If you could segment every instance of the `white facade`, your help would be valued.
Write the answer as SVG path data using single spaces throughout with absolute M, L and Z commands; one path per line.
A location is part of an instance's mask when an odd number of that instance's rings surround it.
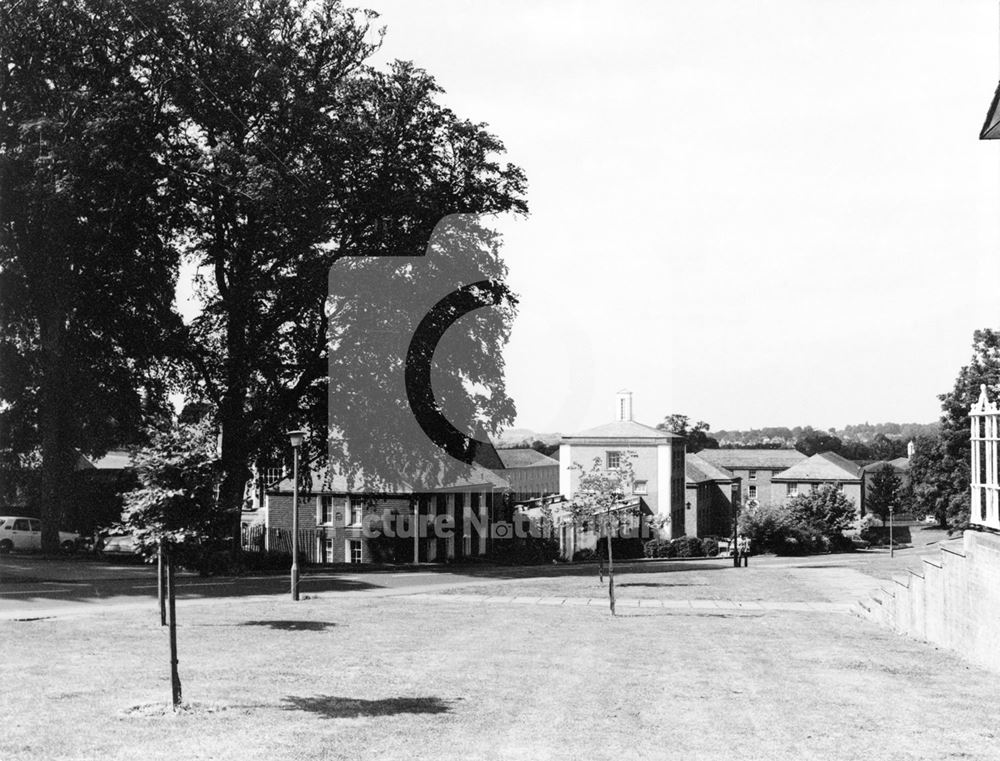
M 663 524 L 663 533 L 667 536 L 683 535 L 683 516 L 685 495 L 684 458 L 685 450 L 683 437 L 633 421 L 633 402 L 631 392 L 621 391 L 615 397 L 615 419 L 610 423 L 563 437 L 559 453 L 559 478 L 560 494 L 571 500 L 580 482 L 581 472 L 591 470 L 596 459 L 604 470 L 614 470 L 623 457 L 630 457 L 635 480 L 632 496 L 640 497 Z
M 982 385 L 979 400 L 970 408 L 971 434 L 971 481 L 970 524 L 1000 532 L 1000 478 L 998 478 L 998 445 L 1000 445 L 1000 410 L 995 403 L 988 400 L 986 386 Z

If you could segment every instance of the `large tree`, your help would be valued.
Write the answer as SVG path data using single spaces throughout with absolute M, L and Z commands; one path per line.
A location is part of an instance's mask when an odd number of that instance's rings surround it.
M 304 425 L 312 432 L 310 457 L 325 452 L 327 419 L 328 367 L 337 367 L 340 380 L 372 371 L 380 360 L 345 337 L 328 356 L 331 323 L 350 328 L 360 318 L 356 310 L 328 302 L 330 267 L 351 257 L 422 255 L 435 224 L 448 213 L 524 212 L 524 177 L 518 168 L 497 162 L 504 146 L 481 125 L 461 119 L 438 103 L 440 90 L 429 74 L 400 61 L 379 72 L 365 65 L 380 41 L 370 25 L 372 14 L 349 11 L 338 2 L 181 0 L 162 34 L 173 65 L 162 84 L 184 128 L 174 133 L 171 162 L 175 170 L 172 197 L 189 212 L 179 236 L 200 273 L 199 294 L 205 307 L 177 345 L 189 364 L 191 391 L 213 405 L 221 434 L 222 503 L 238 518 L 251 465 L 287 450 L 286 430 Z M 476 401 L 493 423 L 511 419 L 513 408 L 503 391 L 502 362 L 495 350 L 475 375 L 491 390 Z M 386 291 L 415 285 L 402 267 L 383 283 Z M 496 240 L 485 255 L 499 280 L 504 274 Z M 480 339 L 497 349 L 506 337 L 503 330 Z M 371 426 L 390 428 L 390 415 L 369 415 Z M 345 397 L 342 408 L 349 411 L 358 400 Z M 377 282 L 368 297 L 381 298 Z M 464 332 L 472 337 L 477 327 L 470 323 Z M 351 428 L 349 414 L 340 427 Z
M 903 496 L 903 484 L 893 465 L 886 463 L 871 474 L 865 505 L 868 511 L 878 516 L 884 524 L 888 518 L 890 507 L 898 511 L 900 509 Z
M 663 421 L 656 426 L 658 429 L 668 431 L 685 437 L 686 451 L 690 453 L 695 453 L 704 449 L 719 449 L 719 441 L 708 434 L 710 426 L 707 422 L 701 421 L 691 424 L 689 416 L 675 413 L 666 416 Z
M 40 462 L 42 538 L 43 549 L 57 549 L 59 523 L 68 519 L 69 480 L 78 450 L 94 453 L 138 438 L 144 418 L 163 409 L 165 380 L 157 361 L 165 349 L 159 338 L 171 325 L 175 257 L 162 232 L 165 219 L 163 141 L 171 116 L 162 107 L 163 93 L 149 84 L 162 79 L 157 41 L 115 2 L 109 0 L 31 1 L 0 5 L 0 444 L 7 467 Z M 153 19 L 160 14 L 158 2 L 139 0 L 129 6 Z
M 940 431 L 937 436 L 919 437 L 916 442 L 916 452 L 911 464 L 911 475 L 914 498 L 923 512 L 936 516 L 940 524 L 952 530 L 961 530 L 967 525 L 969 514 L 970 466 L 971 455 L 969 410 L 980 394 L 980 385 L 986 385 L 990 400 L 995 400 L 1000 394 L 1000 332 L 988 328 L 974 331 L 971 361 L 959 370 L 952 390 L 939 396 L 942 408 Z

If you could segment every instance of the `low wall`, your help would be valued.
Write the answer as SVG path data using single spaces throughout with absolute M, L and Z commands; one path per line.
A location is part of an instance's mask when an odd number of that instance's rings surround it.
M 1000 535 L 967 530 L 963 538 L 962 552 L 943 548 L 938 558 L 924 560 L 922 571 L 912 572 L 889 583 L 866 604 L 861 605 L 862 615 L 889 626 L 900 633 L 953 650 L 971 661 L 1000 671 Z

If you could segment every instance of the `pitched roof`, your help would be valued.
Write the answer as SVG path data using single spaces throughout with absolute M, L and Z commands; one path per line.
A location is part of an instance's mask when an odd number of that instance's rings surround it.
M 502 462 L 504 468 L 536 467 L 549 466 L 559 466 L 559 461 L 536 450 L 532 449 L 498 449 L 497 454 Z
M 685 458 L 685 471 L 686 481 L 693 483 L 700 483 L 710 481 L 731 481 L 735 478 L 733 474 L 725 469 L 718 467 L 706 461 L 697 454 L 687 454 Z
M 731 448 L 729 449 L 707 449 L 697 452 L 698 456 L 715 466 L 730 469 L 754 469 L 767 470 L 786 469 L 806 459 L 806 456 L 794 449 L 753 449 Z
M 865 473 L 870 474 L 875 472 L 887 465 L 889 465 L 898 471 L 908 471 L 910 467 L 909 459 L 905 457 L 901 457 L 888 461 L 878 461 L 865 465 L 860 469 Z
M 669 440 L 684 438 L 670 432 L 658 429 L 633 421 L 616 421 L 565 436 L 563 440 L 584 439 L 610 439 L 649 440 L 651 444 L 657 440 L 665 442 Z
M 471 464 L 466 476 L 461 477 L 435 488 L 416 488 L 409 483 L 401 482 L 393 486 L 382 489 L 379 493 L 407 495 L 420 492 L 452 492 L 468 487 L 487 487 L 499 489 L 509 488 L 508 482 L 494 472 L 476 464 Z M 361 476 L 355 477 L 351 482 L 341 473 L 331 473 L 323 469 L 315 469 L 310 472 L 312 494 L 348 493 L 365 493 Z M 287 477 L 267 487 L 266 492 L 270 494 L 283 493 L 293 493 L 293 483 L 291 478 Z
M 771 477 L 773 481 L 777 480 L 786 481 L 844 481 L 859 480 L 861 476 L 860 470 L 856 464 L 833 452 L 824 452 L 815 454 L 782 472 Z

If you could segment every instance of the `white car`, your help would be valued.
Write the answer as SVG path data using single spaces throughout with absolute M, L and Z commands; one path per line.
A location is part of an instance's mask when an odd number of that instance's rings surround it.
M 0 553 L 8 553 L 14 550 L 20 551 L 41 549 L 41 523 L 39 519 L 20 516 L 0 516 Z M 77 547 L 80 537 L 77 533 L 59 531 L 59 540 L 61 548 L 67 552 L 74 551 Z

